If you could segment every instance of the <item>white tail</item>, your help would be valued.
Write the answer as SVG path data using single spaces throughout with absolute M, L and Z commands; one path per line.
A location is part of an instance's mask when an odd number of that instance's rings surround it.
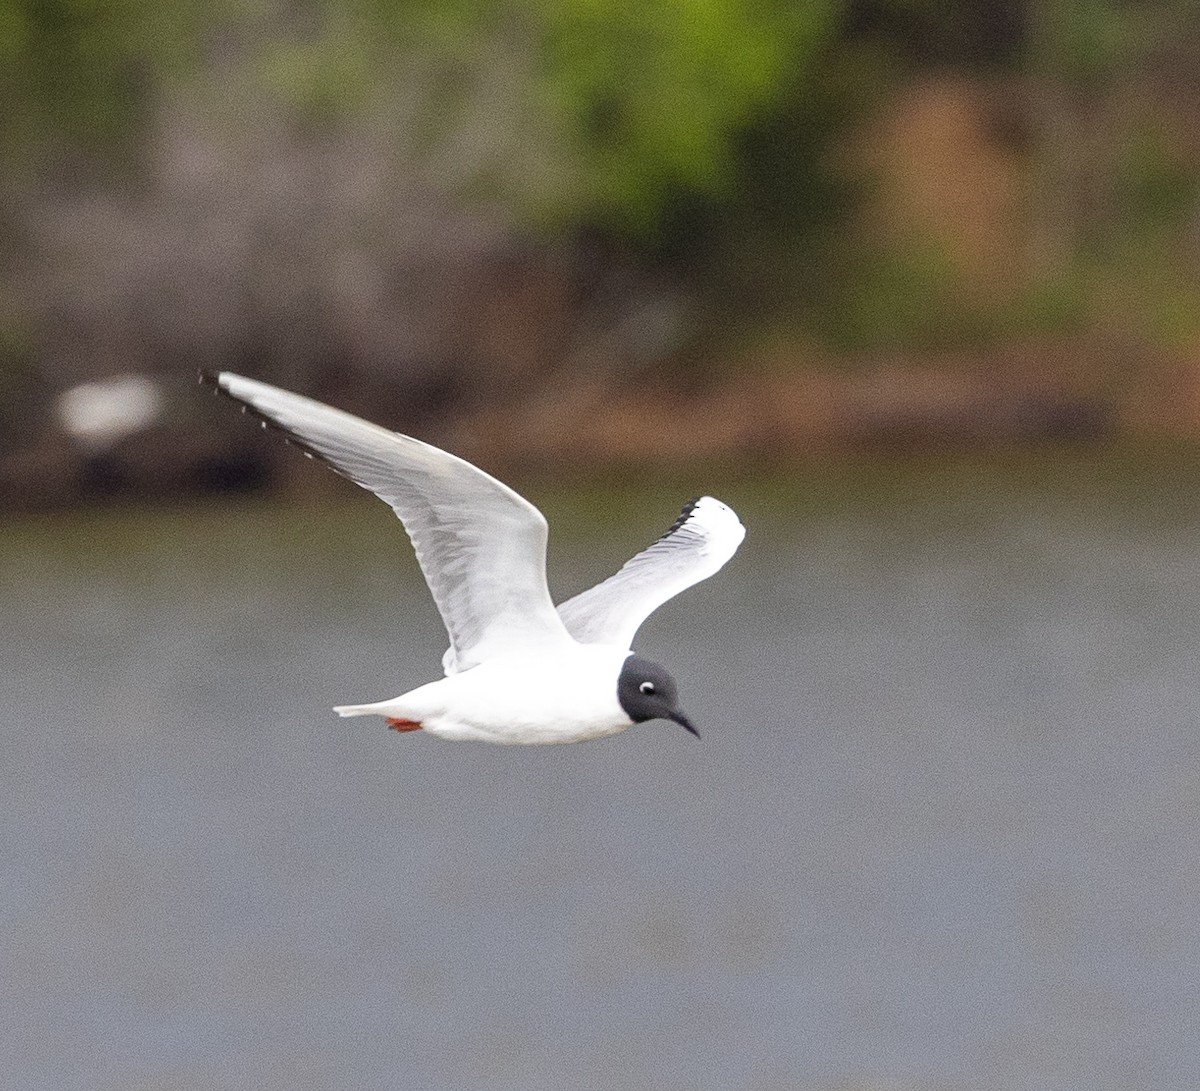
M 388 704 L 389 702 L 376 703 L 378 704 L 342 706 L 336 707 L 332 710 L 342 717 L 350 717 L 370 715 L 385 715 L 387 710 L 381 706 Z

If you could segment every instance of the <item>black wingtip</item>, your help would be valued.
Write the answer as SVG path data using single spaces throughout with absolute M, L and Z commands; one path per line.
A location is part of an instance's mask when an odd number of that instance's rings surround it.
M 233 393 L 220 383 L 222 372 L 205 369 L 199 372 L 199 380 L 201 384 L 211 386 L 215 394 L 228 399 L 240 407 L 243 414 L 247 414 L 257 419 L 263 428 L 278 433 L 290 445 L 298 448 L 311 458 L 323 463 L 340 475 L 358 484 L 352 476 L 340 467 L 328 460 L 322 452 L 313 447 L 285 426 Z
M 679 530 L 689 519 L 702 497 L 696 497 L 687 503 L 683 508 L 680 514 L 672 525 L 668 529 L 662 537 L 667 537 Z

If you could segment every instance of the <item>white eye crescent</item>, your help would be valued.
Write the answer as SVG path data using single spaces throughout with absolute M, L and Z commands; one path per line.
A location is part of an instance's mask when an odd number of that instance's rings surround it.
M 644 695 L 650 695 L 656 693 L 656 686 L 651 682 L 647 681 L 640 684 L 639 691 Z

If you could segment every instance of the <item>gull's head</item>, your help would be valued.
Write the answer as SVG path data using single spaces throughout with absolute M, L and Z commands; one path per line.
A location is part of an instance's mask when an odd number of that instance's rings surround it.
M 677 706 L 677 686 L 668 671 L 661 665 L 632 653 L 625 659 L 618 681 L 618 699 L 622 708 L 635 724 L 657 718 L 673 720 L 698 738 L 700 734 Z

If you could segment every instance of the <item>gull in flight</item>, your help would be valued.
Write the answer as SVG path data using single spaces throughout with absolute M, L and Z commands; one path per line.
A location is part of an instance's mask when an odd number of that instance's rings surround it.
M 577 742 L 613 734 L 650 719 L 668 719 L 699 735 L 677 704 L 677 686 L 665 668 L 630 651 L 634 636 L 643 621 L 664 602 L 718 571 L 737 550 L 746 532 L 734 511 L 708 495 L 688 504 L 667 532 L 605 581 L 554 608 L 544 571 L 548 528 L 541 511 L 503 483 L 456 456 L 318 402 L 230 372 L 204 373 L 202 379 L 287 435 L 290 440 L 390 505 L 403 523 L 451 640 L 442 665 L 446 676 L 387 701 L 335 708 L 341 716 L 380 715 L 397 731 L 423 730 L 438 737 L 518 744 Z

